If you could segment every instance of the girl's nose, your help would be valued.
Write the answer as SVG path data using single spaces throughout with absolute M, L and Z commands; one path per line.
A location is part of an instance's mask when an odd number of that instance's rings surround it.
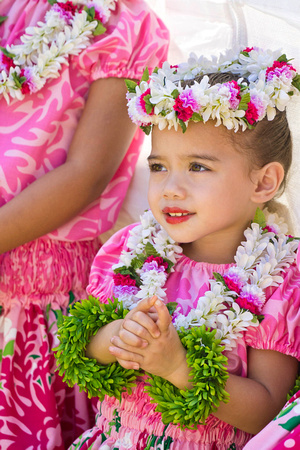
M 162 193 L 164 198 L 176 198 L 181 199 L 185 197 L 186 193 L 185 189 L 183 185 L 183 180 L 181 180 L 179 176 L 174 175 L 170 175 L 166 181 L 163 187 L 163 191 Z

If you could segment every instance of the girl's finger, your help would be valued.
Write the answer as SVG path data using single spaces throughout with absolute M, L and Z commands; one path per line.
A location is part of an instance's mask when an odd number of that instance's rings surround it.
M 114 346 L 121 348 L 125 350 L 133 352 L 138 352 L 139 354 L 138 348 L 143 349 L 148 346 L 148 342 L 140 339 L 130 333 L 127 333 L 126 340 L 122 338 L 119 336 L 113 336 L 110 341 Z M 140 341 L 142 342 L 141 346 L 139 342 Z
M 116 358 L 119 364 L 124 368 L 128 370 L 139 370 L 140 368 L 139 364 L 135 362 L 123 360 L 118 358 Z
M 116 357 L 116 359 L 124 360 L 125 361 L 129 361 L 137 364 L 140 366 L 143 360 L 142 356 L 130 351 L 125 350 L 121 348 L 111 345 L 109 348 L 109 352 Z
M 129 331 L 139 337 L 148 341 L 150 337 L 157 338 L 160 334 L 159 328 L 149 315 L 141 311 L 136 311 L 131 317 L 130 319 L 124 319 L 120 333 L 122 329 Z
M 160 300 L 156 300 L 155 304 L 154 305 L 156 309 L 158 315 L 157 326 L 158 326 L 161 333 L 166 332 L 169 328 L 169 326 L 171 322 L 171 317 L 167 308 L 165 304 Z

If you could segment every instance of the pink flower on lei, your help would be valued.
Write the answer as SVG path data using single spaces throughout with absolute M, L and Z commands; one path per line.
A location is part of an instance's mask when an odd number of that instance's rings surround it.
M 70 23 L 73 17 L 78 10 L 78 9 L 79 8 L 70 1 L 65 2 L 67 3 L 62 3 L 60 2 L 56 3 L 52 6 L 52 10 L 59 13 L 61 18 L 63 19 L 68 23 Z
M 164 261 L 162 257 L 155 257 L 152 255 L 150 255 L 147 259 L 146 257 L 145 263 L 150 263 L 154 261 L 157 263 L 158 267 L 162 266 L 166 271 L 168 268 L 168 263 Z
M 293 72 L 296 72 L 296 69 L 291 65 L 284 61 L 275 61 L 272 67 L 267 68 L 266 73 L 266 80 L 269 81 L 273 79 L 273 77 L 281 78 L 285 78 L 289 80 L 293 78 L 294 76 Z
M 131 275 L 126 275 L 119 273 L 113 275 L 114 284 L 117 286 L 121 285 L 122 286 L 136 286 L 136 281 L 129 276 Z
M 11 67 L 15 67 L 15 65 L 12 58 L 10 58 L 0 51 L 0 71 L 4 70 L 4 71 L 8 73 Z
M 263 306 L 260 300 L 257 296 L 253 295 L 250 293 L 242 293 L 239 297 L 234 300 L 241 308 L 248 310 L 253 314 L 255 315 L 259 315 L 261 313 L 262 307 Z
M 175 102 L 174 109 L 177 113 L 177 116 L 179 120 L 183 120 L 185 122 L 189 120 L 192 117 L 193 113 L 199 110 L 199 106 L 198 103 L 195 98 L 194 98 L 192 89 L 186 89 L 176 98 Z
M 228 276 L 223 276 L 224 280 L 229 290 L 233 291 L 239 294 L 241 290 L 241 285 L 238 281 L 237 279 L 233 279 Z

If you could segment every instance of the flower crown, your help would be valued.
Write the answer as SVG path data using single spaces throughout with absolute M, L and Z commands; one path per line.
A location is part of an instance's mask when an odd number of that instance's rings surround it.
M 158 125 L 160 130 L 174 126 L 177 131 L 179 123 L 184 133 L 189 122 L 205 122 L 211 119 L 216 121 L 216 126 L 223 124 L 229 129 L 236 131 L 241 127 L 243 131 L 253 126 L 267 116 L 268 120 L 273 120 L 276 114 L 276 108 L 280 111 L 284 111 L 288 102 L 293 94 L 299 94 L 300 88 L 300 76 L 285 55 L 278 51 L 265 50 L 255 47 L 248 47 L 236 54 L 229 50 L 218 58 L 214 57 L 210 60 L 202 56 L 198 58 L 193 52 L 187 62 L 174 66 L 165 61 L 161 69 L 156 68 L 150 76 L 146 68 L 139 84 L 131 80 L 126 80 L 128 91 L 127 95 L 129 116 L 133 122 L 140 126 L 146 134 L 150 133 L 153 125 Z M 212 85 L 207 74 L 229 73 L 236 78 L 225 82 Z

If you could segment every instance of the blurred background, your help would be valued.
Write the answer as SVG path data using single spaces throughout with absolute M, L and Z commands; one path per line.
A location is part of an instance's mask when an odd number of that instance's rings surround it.
M 217 55 L 223 52 L 228 48 L 239 50 L 241 46 L 256 46 L 273 50 L 280 49 L 287 55 L 288 59 L 294 58 L 292 65 L 300 72 L 300 0 L 150 0 L 146 0 L 168 26 L 171 36 L 171 40 L 168 61 L 173 64 L 186 60 L 190 52 L 195 52 L 198 56 L 202 54 L 206 56 Z M 288 107 L 288 117 L 292 133 L 294 146 L 293 165 L 286 191 L 280 200 L 288 209 L 291 216 L 293 231 L 295 235 L 300 236 L 300 95 Z M 146 159 L 150 151 L 151 137 L 146 137 L 144 147 L 139 159 L 132 182 L 115 228 L 109 235 L 116 229 L 139 220 L 139 215 L 148 208 L 147 197 L 148 171 Z M 102 236 L 105 240 L 108 235 Z

